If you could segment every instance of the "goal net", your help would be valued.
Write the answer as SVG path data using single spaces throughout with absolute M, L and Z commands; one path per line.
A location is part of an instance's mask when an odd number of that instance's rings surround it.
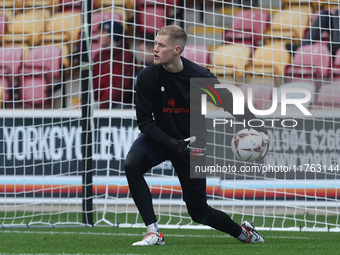
M 257 118 L 246 123 L 236 120 L 231 114 L 209 104 L 207 108 L 207 168 L 202 169 L 207 176 L 208 204 L 227 212 L 235 221 L 251 220 L 259 229 L 274 230 L 296 230 L 339 231 L 340 165 L 340 83 L 339 16 L 338 1 L 257 1 L 135 0 L 110 1 L 106 0 L 85 1 L 71 0 L 0 0 L 0 94 L 1 98 L 0 159 L 0 227 L 19 227 L 80 225 L 140 227 L 144 225 L 130 195 L 123 167 L 124 160 L 133 142 L 139 135 L 135 113 L 135 81 L 139 71 L 153 62 L 153 41 L 158 28 L 168 24 L 183 26 L 189 37 L 183 56 L 211 70 L 223 85 L 235 88 L 243 105 L 247 105 Z M 166 161 L 148 171 L 145 177 L 150 188 L 158 221 L 162 228 L 205 228 L 191 221 L 182 198 L 181 188 L 171 163 Z M 263 161 L 250 163 L 237 160 L 231 150 L 231 140 L 234 134 L 246 126 L 257 127 L 263 125 L 268 131 L 270 144 L 268 153 Z

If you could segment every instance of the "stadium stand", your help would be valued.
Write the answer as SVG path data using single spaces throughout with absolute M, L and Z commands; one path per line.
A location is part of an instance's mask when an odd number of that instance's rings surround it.
M 82 11 L 81 10 L 82 6 L 81 5 L 82 1 L 80 0 L 61 0 L 60 3 L 60 7 L 59 7 L 61 12 L 67 12 L 71 11 L 78 12 L 78 13 Z M 95 1 L 92 1 L 93 6 L 95 6 Z
M 25 10 L 26 11 L 27 9 L 31 9 L 35 11 L 43 10 L 47 10 L 51 13 L 52 13 L 56 12 L 59 5 L 60 0 L 25 0 L 23 3 Z
M 45 31 L 43 34 L 43 45 L 51 45 L 60 47 L 62 50 L 64 58 L 63 59 L 63 64 L 66 68 L 70 67 L 71 63 L 70 58 L 71 54 L 77 52 L 79 49 L 79 40 L 81 28 L 81 16 L 79 13 L 65 12 L 58 12 L 53 15 L 53 18 L 46 21 L 45 26 Z
M 19 9 L 23 7 L 23 0 L 0 0 L 0 6 L 4 8 L 17 9 Z
M 244 10 L 239 12 L 234 15 L 231 29 L 225 30 L 224 35 L 224 39 L 226 43 L 242 44 L 251 45 L 258 45 L 262 43 L 262 39 L 263 35 L 267 29 L 270 25 L 269 20 L 270 22 L 270 16 L 267 11 L 263 10 L 249 9 L 251 10 Z
M 133 9 L 135 5 L 135 0 L 115 0 L 114 3 L 115 6 L 119 6 L 124 7 L 129 9 Z M 96 0 L 96 8 L 101 8 L 110 6 L 111 8 L 112 4 L 112 0 Z
M 327 78 L 331 72 L 331 55 L 326 44 L 324 43 L 313 43 L 315 44 L 301 46 L 295 53 L 292 65 L 287 66 L 285 74 L 288 76 L 294 76 L 322 78 Z
M 164 7 L 155 5 L 146 5 L 148 6 L 141 5 L 137 5 L 137 14 L 138 32 L 142 34 L 154 34 L 159 28 L 163 27 L 166 23 L 166 13 Z
M 45 29 L 44 39 L 45 43 L 47 41 L 55 42 L 57 41 L 66 42 L 70 42 L 69 46 L 70 48 L 70 52 L 72 52 L 72 44 L 78 40 L 80 32 L 81 26 L 81 17 L 79 13 L 67 12 L 61 12 L 54 14 L 53 19 L 51 19 L 46 22 Z
M 26 47 L 30 46 L 39 45 L 41 38 L 41 34 L 43 30 L 44 24 L 43 16 L 40 12 L 34 13 L 36 12 L 27 12 L 29 13 L 23 12 L 25 13 L 16 14 L 13 20 L 8 22 L 8 29 L 6 33 L 3 38 L 3 45 L 8 46 Z
M 280 42 L 273 42 L 272 44 L 268 44 L 261 47 L 255 49 L 253 58 L 253 62 L 251 66 L 246 67 L 247 75 L 253 75 L 251 74 L 260 75 L 264 75 L 262 74 L 270 75 L 283 76 L 285 71 L 286 65 L 290 64 L 291 56 L 289 52 L 284 48 L 284 44 Z
M 20 100 L 24 100 L 25 108 L 32 107 L 37 108 L 45 107 L 43 108 L 51 107 L 53 91 L 57 84 L 60 84 L 62 75 L 62 51 L 60 47 L 50 46 L 39 46 L 31 49 L 28 53 L 26 61 L 25 61 L 19 81 L 20 91 Z
M 3 88 L 4 103 L 5 107 L 13 106 L 13 100 L 15 100 L 15 88 L 17 85 L 18 76 L 20 73 L 23 62 L 24 56 L 24 52 L 23 48 L 3 47 L 0 50 L 0 83 Z
M 208 47 L 201 45 L 186 45 L 186 46 L 182 54 L 182 56 L 187 58 L 192 61 L 193 61 L 198 64 L 203 66 L 207 66 L 209 63 L 209 58 L 210 56 Z
M 250 64 L 251 60 L 251 54 L 252 50 L 250 46 L 244 45 L 229 44 L 225 45 L 218 46 L 215 50 L 212 55 L 211 62 L 212 66 L 208 68 L 210 68 L 211 72 L 220 77 L 231 76 L 235 78 L 235 79 L 243 77 L 244 75 L 245 68 Z
M 309 20 L 310 14 L 309 10 L 302 9 L 290 9 L 288 10 L 282 10 L 274 14 L 272 20 L 270 29 L 268 29 L 265 36 L 266 44 L 268 43 L 268 40 L 277 40 L 281 41 L 283 40 L 291 42 L 292 41 L 299 41 L 303 38 L 305 31 L 309 25 Z
M 138 26 L 137 31 L 142 34 L 153 34 L 161 27 L 167 24 L 170 24 L 174 10 L 174 7 L 178 5 L 178 0 L 137 0 L 136 2 L 137 20 Z
M 320 1 L 301 0 L 281 0 L 281 5 L 282 9 L 297 8 L 301 8 L 301 7 L 306 9 L 307 8 L 312 8 L 314 12 L 320 8 Z

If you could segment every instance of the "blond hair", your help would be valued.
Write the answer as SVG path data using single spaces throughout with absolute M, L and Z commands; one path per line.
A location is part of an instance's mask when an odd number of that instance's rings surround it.
M 161 36 L 163 35 L 167 35 L 169 36 L 171 41 L 177 43 L 181 46 L 182 50 L 183 51 L 187 41 L 187 35 L 184 29 L 177 25 L 170 25 L 160 28 L 157 34 Z

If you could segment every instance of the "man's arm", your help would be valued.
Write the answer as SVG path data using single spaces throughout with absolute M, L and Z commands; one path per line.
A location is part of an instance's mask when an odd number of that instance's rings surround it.
M 187 141 L 174 139 L 162 131 L 157 125 L 154 119 L 153 114 L 156 109 L 154 109 L 155 101 L 154 103 L 156 97 L 153 93 L 153 88 L 143 83 L 142 79 L 139 76 L 137 80 L 136 93 L 136 105 L 137 123 L 140 131 L 152 140 L 163 145 L 168 148 L 174 151 L 180 152 L 183 156 L 187 157 L 189 154 L 189 150 L 187 146 L 189 144 L 190 140 Z

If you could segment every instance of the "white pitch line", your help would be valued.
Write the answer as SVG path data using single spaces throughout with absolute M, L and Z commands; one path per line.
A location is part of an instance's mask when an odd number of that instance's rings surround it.
M 104 233 L 82 232 L 56 232 L 50 231 L 46 232 L 40 231 L 42 232 L 36 231 L 29 231 L 7 230 L 0 230 L 0 235 L 1 233 L 28 234 L 52 234 L 50 235 L 56 234 L 75 235 L 79 234 L 77 235 L 108 236 L 141 236 L 141 234 L 129 233 Z M 231 238 L 231 236 L 225 235 L 191 235 L 171 234 L 166 234 L 165 236 L 173 237 L 177 237 L 204 238 L 210 238 L 208 237 L 217 238 Z M 266 240 L 267 238 L 272 239 L 299 239 L 310 240 L 321 239 L 318 237 L 313 237 L 291 236 L 269 236 L 265 235 Z

